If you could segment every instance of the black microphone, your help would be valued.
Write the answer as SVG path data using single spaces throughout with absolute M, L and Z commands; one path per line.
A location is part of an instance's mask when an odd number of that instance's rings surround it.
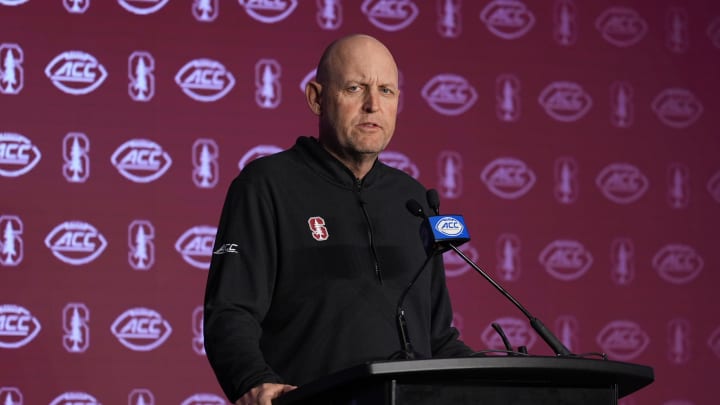
M 442 253 L 450 249 L 450 244 L 458 246 L 471 240 L 465 224 L 464 218 L 460 215 L 439 215 L 427 216 L 422 207 L 416 200 L 412 199 L 407 201 L 406 206 L 409 211 L 414 215 L 423 219 L 419 231 L 427 254 L 430 255 L 437 253 Z M 435 205 L 430 204 L 430 206 L 435 212 L 439 212 L 439 199 L 436 191 L 431 189 L 431 191 L 435 191 Z M 430 190 L 427 197 L 430 201 Z

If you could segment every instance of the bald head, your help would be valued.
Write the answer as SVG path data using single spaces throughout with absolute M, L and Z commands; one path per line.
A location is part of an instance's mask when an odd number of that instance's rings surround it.
M 325 85 L 335 79 L 334 74 L 338 69 L 342 65 L 353 62 L 353 58 L 361 57 L 372 55 L 380 59 L 386 59 L 392 66 L 397 76 L 397 66 L 391 53 L 386 46 L 376 39 L 368 35 L 362 34 L 354 34 L 339 39 L 331 43 L 325 50 L 321 57 L 317 68 L 316 81 L 321 84 Z

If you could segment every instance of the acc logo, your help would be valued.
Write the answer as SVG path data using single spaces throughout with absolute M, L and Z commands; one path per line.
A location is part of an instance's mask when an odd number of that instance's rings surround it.
M 590 268 L 593 262 L 593 258 L 589 251 L 579 242 L 574 240 L 555 240 L 542 250 L 539 257 L 539 261 L 550 275 L 555 278 L 562 281 L 571 281 L 576 280 L 583 276 Z
M 536 177 L 533 171 L 522 161 L 518 159 L 509 157 L 502 157 L 496 159 L 487 165 L 483 170 L 481 174 L 481 178 L 491 192 L 501 198 L 508 199 L 515 199 L 519 198 L 528 192 L 535 183 Z
M 389 166 L 397 169 L 403 171 L 415 179 L 419 179 L 420 173 L 418 167 L 404 154 L 399 152 L 389 151 L 384 151 L 379 154 L 379 160 L 385 164 Z
M 666 197 L 670 207 L 676 209 L 688 208 L 690 198 L 689 169 L 685 165 L 677 163 L 672 163 L 668 168 L 667 186 L 668 185 Z
M 691 330 L 689 321 L 685 319 L 673 319 L 668 324 L 667 330 L 668 344 L 668 358 L 672 364 L 685 364 L 690 360 Z
M 661 121 L 666 125 L 675 128 L 685 128 L 693 124 L 700 116 L 704 110 L 702 103 L 688 90 L 680 88 L 669 88 L 660 93 L 652 102 L 651 107 Z
M 525 346 L 530 349 L 536 341 L 536 337 L 528 326 L 526 321 L 512 317 L 497 318 L 493 323 L 497 323 L 501 326 L 507 337 L 513 347 Z M 494 349 L 506 349 L 500 337 L 491 325 L 488 325 L 482 333 L 481 338 L 487 347 Z
M 47 66 L 45 70 L 45 74 L 58 89 L 68 94 L 75 95 L 82 95 L 87 94 L 93 91 L 101 85 L 107 77 L 107 72 L 103 65 L 100 64 L 95 57 L 88 53 L 80 51 L 66 51 L 55 57 Z
M 215 20 L 219 15 L 219 0 L 193 0 L 192 9 L 192 13 L 194 17 L 197 21 L 204 22 L 211 22 Z
M 3 404 L 18 405 L 23 405 L 23 397 L 22 392 L 18 388 L 14 387 L 0 387 L 0 400 L 4 401 Z
M 579 329 L 579 324 L 576 317 L 567 315 L 558 317 L 555 322 L 555 330 L 558 331 L 558 337 L 563 344 L 565 346 L 571 351 L 579 347 L 578 339 Z
M 246 13 L 255 20 L 265 23 L 270 24 L 276 23 L 285 19 L 294 11 L 298 4 L 298 0 L 238 0 L 240 5 L 245 8 Z
M 153 394 L 150 390 L 146 389 L 135 389 L 130 392 L 128 399 L 128 405 L 155 405 L 155 399 Z
M 276 60 L 270 59 L 260 59 L 255 66 L 255 82 L 256 88 L 255 97 L 257 105 L 266 109 L 273 109 L 279 107 L 281 100 L 281 87 L 279 79 L 281 75 L 281 65 Z
M 16 349 L 26 345 L 37 336 L 41 329 L 40 321 L 26 309 L 20 306 L 9 304 L 0 305 L 0 348 Z
M 515 75 L 501 75 L 496 80 L 496 114 L 499 120 L 507 122 L 516 122 L 520 117 L 520 100 L 519 96 L 520 86 L 520 81 Z
M 634 118 L 634 107 L 632 102 L 633 92 L 632 86 L 627 82 L 614 82 L 611 86 L 610 90 L 611 116 L 611 124 L 620 128 L 628 128 L 633 124 Z
M 444 235 L 452 237 L 458 235 L 462 233 L 464 229 L 463 223 L 452 217 L 443 217 L 436 223 L 435 228 L 438 232 Z
M 554 189 L 554 195 L 557 201 L 562 204 L 573 204 L 577 199 L 579 194 L 578 173 L 578 165 L 576 160 L 572 157 L 561 157 L 556 160 L 554 166 L 554 178 L 555 182 Z
M 554 22 L 553 35 L 556 42 L 562 46 L 569 46 L 576 43 L 578 34 L 577 17 L 577 10 L 573 0 L 556 0 L 554 8 Z
M 666 46 L 671 52 L 678 53 L 683 53 L 689 48 L 689 38 L 688 17 L 687 12 L 683 9 L 675 7 L 668 9 L 666 20 Z
M 317 241 L 326 241 L 329 237 L 329 233 L 327 229 L 325 220 L 322 217 L 317 216 L 313 217 L 310 217 L 307 222 L 310 229 L 312 237 Z
M 226 405 L 225 399 L 214 394 L 204 393 L 198 393 L 194 394 L 183 401 L 181 405 Z
M 452 199 L 460 197 L 462 193 L 463 180 L 462 173 L 462 157 L 458 152 L 452 151 L 442 151 L 438 158 L 438 186 L 440 193 L 443 197 Z
M 90 316 L 90 312 L 86 305 L 82 303 L 68 303 L 63 310 L 63 346 L 69 353 L 81 353 L 86 351 L 90 345 L 90 329 L 89 324 Z
M 361 10 L 368 18 L 371 23 L 380 29 L 391 32 L 400 30 L 410 25 L 419 14 L 419 8 L 410 0 L 364 0 L 361 6 Z
M 155 12 L 159 10 L 169 2 L 169 0 L 117 0 L 119 5 L 123 7 L 126 10 L 134 14 L 141 15 L 147 15 Z
M 17 177 L 26 173 L 33 169 L 41 159 L 41 154 L 39 149 L 26 137 L 22 135 L 14 133 L 0 133 L 0 176 L 7 177 Z
M 617 238 L 612 241 L 611 250 L 611 278 L 614 283 L 618 285 L 629 285 L 635 277 L 634 250 L 634 245 L 632 240 L 627 238 Z
M 680 285 L 689 283 L 698 277 L 704 266 L 704 262 L 702 258 L 692 247 L 681 244 L 668 244 L 655 254 L 652 261 L 653 268 L 657 271 L 660 277 L 666 281 L 671 283 Z
M 596 27 L 606 41 L 618 47 L 628 47 L 636 44 L 643 38 L 647 31 L 648 26 L 646 22 L 635 10 L 624 7 L 611 7 L 598 16 L 595 22 Z
M 443 252 L 443 260 L 445 268 L 445 275 L 448 277 L 459 277 L 472 268 L 462 259 L 458 255 L 451 251 Z M 479 256 L 478 251 L 469 243 L 464 245 L 463 251 L 470 259 L 474 261 L 478 260 Z
M 714 331 L 708 340 L 708 345 L 715 355 L 719 358 L 720 358 L 720 327 L 719 327 L 714 330 Z
M 465 112 L 474 104 L 477 99 L 477 92 L 468 82 L 465 78 L 454 74 L 439 74 L 424 85 L 421 93 L 423 97 L 432 109 L 441 114 L 451 116 L 456 116 Z
M 132 100 L 142 102 L 147 102 L 153 98 L 155 90 L 155 79 L 154 75 L 155 65 L 155 61 L 153 57 L 149 52 L 141 51 L 135 51 L 128 57 L 128 74 L 129 78 L 128 93 Z
M 558 81 L 552 83 L 545 88 L 541 93 L 538 100 L 540 104 L 549 116 L 558 121 L 563 122 L 571 122 L 579 120 L 589 111 L 592 106 L 592 98 L 579 84 L 565 81 Z
M 25 3 L 30 0 L 0 0 L 0 5 L 11 6 L 17 6 L 21 5 Z
M 635 322 L 624 320 L 617 320 L 609 323 L 600 331 L 595 340 L 601 348 L 611 356 L 617 359 L 626 361 L 631 360 L 637 357 L 646 349 L 650 342 L 650 339 L 646 332 Z
M 438 17 L 437 24 L 438 33 L 441 37 L 450 38 L 455 38 L 459 37 L 462 31 L 461 16 L 461 0 L 437 0 Z
M 204 338 L 203 313 L 203 306 L 199 306 L 194 309 L 192 316 L 192 334 L 193 332 L 192 345 L 193 351 L 199 355 L 205 355 Z
M 713 198 L 716 202 L 720 203 L 720 171 L 718 171 L 710 178 L 707 184 L 707 189 Z
M 274 145 L 257 145 L 244 154 L 240 160 L 238 164 L 240 170 L 243 170 L 245 166 L 249 163 L 254 160 L 262 157 L 271 155 L 282 151 L 282 148 Z
M 154 243 L 155 231 L 154 227 L 150 221 L 144 220 L 133 220 L 128 227 L 128 245 L 129 249 L 128 256 L 128 262 L 133 269 L 143 271 L 148 270 L 153 266 L 155 258 L 155 247 Z
M 0 220 L 0 265 L 12 267 L 19 265 L 22 261 L 24 256 L 23 240 L 21 236 L 23 232 L 23 222 L 18 216 L 12 215 L 1 215 Z
M 707 34 L 711 40 L 713 45 L 718 48 L 720 48 L 720 17 L 716 17 L 709 25 L 707 29 Z
M 67 181 L 73 183 L 83 183 L 89 178 L 90 172 L 90 161 L 89 157 L 90 143 L 89 139 L 85 134 L 77 132 L 70 132 L 63 138 L 63 155 L 64 163 L 62 168 L 63 174 Z
M 65 392 L 54 399 L 49 405 L 101 405 L 94 396 L 84 392 Z
M 115 151 L 111 157 L 111 162 L 118 170 L 121 175 L 131 181 L 138 183 L 148 183 L 159 178 L 168 170 L 172 163 L 170 155 L 158 144 L 150 140 L 142 139 L 132 139 L 124 143 L 119 147 Z
M 195 226 L 185 231 L 176 242 L 175 247 L 176 251 L 181 254 L 184 261 L 192 266 L 202 270 L 208 270 L 213 252 L 213 247 L 215 238 L 217 231 L 217 227 L 205 226 Z
M 90 5 L 90 0 L 63 0 L 63 5 L 68 12 L 75 14 L 81 14 L 86 12 Z
M 491 33 L 503 39 L 510 40 L 519 38 L 526 34 L 533 26 L 535 21 L 535 16 L 527 8 L 524 3 L 518 0 L 494 0 L 483 9 L 480 15 L 480 20 L 487 26 Z
M 46 237 L 44 241 L 46 246 L 51 250 L 54 256 L 65 263 L 78 266 L 79 265 L 86 264 L 96 259 L 104 250 L 107 246 L 107 242 L 104 236 L 92 225 L 88 223 L 79 221 L 68 221 L 62 223 L 54 228 Z
M 342 5 L 340 0 L 317 0 L 317 4 L 318 10 L 316 14 L 316 20 L 319 27 L 325 30 L 337 30 L 342 24 Z
M 147 308 L 138 307 L 127 310 L 116 319 L 111 326 L 111 331 L 116 337 L 122 345 L 133 351 L 151 351 L 164 343 L 166 339 L 170 336 L 172 329 L 168 321 L 163 318 L 158 312 Z
M 596 179 L 596 185 L 604 196 L 610 200 L 618 204 L 629 204 L 639 199 L 645 193 L 649 186 L 649 182 L 647 178 L 641 171 L 631 164 L 625 163 L 614 163 L 605 167 L 598 175 Z
M 0 93 L 5 94 L 14 95 L 19 94 L 23 87 L 24 77 L 24 72 L 22 64 L 24 58 L 22 49 L 18 44 L 10 43 L 4 43 L 0 45 Z
M 520 251 L 521 245 L 520 240 L 516 235 L 507 233 L 499 236 L 496 245 L 496 256 L 498 261 L 496 269 L 501 278 L 506 281 L 516 281 L 519 279 L 521 270 L 520 265 Z
M 235 83 L 234 76 L 227 70 L 223 64 L 217 61 L 209 59 L 195 59 L 184 65 L 178 72 L 175 77 L 175 81 L 186 95 L 195 100 L 202 102 L 212 102 L 220 99 L 226 95 L 233 87 Z
M 217 144 L 213 139 L 200 139 L 195 140 L 192 148 L 193 166 L 193 171 L 192 175 L 193 183 L 199 188 L 211 188 L 217 185 L 219 178 L 219 166 L 218 162 L 219 154 L 219 148 Z

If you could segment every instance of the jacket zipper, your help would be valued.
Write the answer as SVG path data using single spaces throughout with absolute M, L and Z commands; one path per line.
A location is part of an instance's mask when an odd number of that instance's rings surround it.
M 356 189 L 361 208 L 366 222 L 368 234 L 368 238 L 371 252 L 373 257 L 374 268 L 375 274 L 377 278 L 378 283 L 382 285 L 383 283 L 382 275 L 377 254 L 376 248 L 374 242 L 373 230 L 371 222 L 365 206 L 366 204 L 361 195 L 362 187 L 362 182 L 360 179 L 356 179 Z

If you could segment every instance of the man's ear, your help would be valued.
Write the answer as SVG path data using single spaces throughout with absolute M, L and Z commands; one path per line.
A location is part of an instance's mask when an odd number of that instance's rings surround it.
M 308 82 L 305 88 L 306 101 L 311 110 L 317 115 L 321 115 L 321 104 L 322 88 L 321 84 L 313 80 Z

